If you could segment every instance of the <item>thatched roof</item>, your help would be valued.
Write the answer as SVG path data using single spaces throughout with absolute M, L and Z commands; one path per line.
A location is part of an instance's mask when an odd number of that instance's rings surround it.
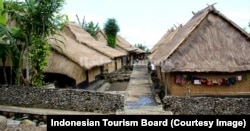
M 129 52 L 132 52 L 137 51 L 138 48 L 134 47 L 125 39 L 119 35 L 117 35 L 117 46 L 118 46 L 123 49 Z
M 167 48 L 167 42 L 171 40 L 179 29 L 183 26 L 181 25 L 176 29 L 172 28 L 166 32 L 163 36 L 153 47 L 150 51 L 151 53 L 148 57 L 150 62 L 151 62 L 157 66 L 159 66 L 160 63 L 158 62 L 157 64 L 157 60 L 158 60 L 163 56 L 159 55 L 161 54 L 160 51 L 164 51 L 160 49 L 163 48 Z
M 139 48 L 132 47 L 130 43 L 119 35 L 117 35 L 116 44 L 116 49 L 121 51 L 127 54 L 130 52 L 137 52 L 135 51 Z M 98 41 L 100 41 L 106 44 L 107 46 L 107 42 L 106 38 L 107 40 L 105 33 L 104 34 L 103 30 L 99 30 L 97 34 Z
M 56 35 L 50 38 L 48 41 L 52 46 L 53 52 L 49 58 L 49 62 L 48 66 L 45 71 L 46 72 L 58 73 L 67 75 L 77 80 L 81 79 L 82 76 L 84 72 L 82 72 L 83 68 L 85 69 L 83 70 L 88 70 L 92 68 L 97 66 L 101 66 L 108 63 L 111 63 L 112 61 L 110 58 L 90 48 L 84 45 L 79 43 L 63 33 L 60 35 Z
M 136 47 L 137 48 L 136 53 L 139 54 L 143 54 L 147 52 L 141 49 Z
M 77 39 L 77 41 L 97 51 L 111 58 L 112 59 L 119 57 L 125 56 L 126 54 L 122 52 L 112 48 L 108 46 L 103 44 L 103 43 L 96 40 L 87 32 L 84 30 L 79 26 L 75 24 L 71 23 L 70 23 L 66 26 L 65 31 L 68 32 L 72 32 L 73 34 L 73 36 L 70 36 Z
M 173 72 L 177 71 L 192 72 L 232 72 L 250 70 L 250 39 L 249 35 L 242 29 L 214 8 L 215 7 L 211 5 L 206 8 L 198 12 L 182 27 L 177 31 L 173 38 L 166 42 L 163 47 L 157 49 L 156 53 L 153 58 L 158 58 L 154 61 L 155 65 L 160 63 L 163 72 Z

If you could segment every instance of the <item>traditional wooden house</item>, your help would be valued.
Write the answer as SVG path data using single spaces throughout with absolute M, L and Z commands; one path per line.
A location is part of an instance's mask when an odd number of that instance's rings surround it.
M 79 26 L 73 23 L 69 23 L 65 28 L 66 32 L 70 32 L 67 35 L 71 37 L 71 38 L 75 38 L 77 41 L 86 46 L 97 51 L 98 52 L 110 58 L 113 61 L 109 64 L 105 64 L 104 67 L 104 71 L 105 69 L 108 73 L 113 72 L 122 68 L 122 58 L 127 55 L 126 54 L 122 52 L 112 48 L 94 39 L 89 33 L 84 30 Z M 94 62 L 97 59 L 93 59 Z
M 65 86 L 66 83 L 68 87 L 69 86 L 75 86 L 80 88 L 84 88 L 100 79 L 101 71 L 104 65 L 112 62 L 112 60 L 108 57 L 82 44 L 77 42 L 76 40 L 69 36 L 74 34 L 69 32 L 65 32 L 60 35 L 54 36 L 57 40 L 53 39 L 49 39 L 49 42 L 52 46 L 52 50 L 53 48 L 51 55 L 48 60 L 48 65 L 46 68 L 45 72 L 46 76 L 45 80 L 48 82 L 57 82 L 54 84 L 58 84 L 59 88 L 61 86 Z
M 132 65 L 134 61 L 137 57 L 138 51 L 137 53 L 138 48 L 134 47 L 132 47 L 130 43 L 119 35 L 117 35 L 116 47 L 114 48 L 116 49 L 123 52 L 124 53 L 126 53 L 126 57 L 123 58 L 123 65 Z M 100 41 L 106 44 L 107 46 L 107 42 L 106 38 L 107 40 L 105 33 L 101 30 L 99 30 L 97 34 L 97 38 L 99 42 Z
M 144 60 L 146 57 L 146 51 L 145 51 L 141 49 L 136 47 L 137 48 L 136 53 L 136 55 L 137 59 L 142 60 Z
M 161 67 L 162 77 L 165 89 L 165 94 L 175 96 L 193 96 L 216 95 L 250 95 L 250 38 L 248 33 L 247 33 L 237 25 L 221 13 L 215 9 L 213 5 L 211 5 L 206 8 L 194 14 L 194 16 L 182 27 L 178 29 L 171 39 L 168 39 L 160 48 L 158 47 L 151 59 L 153 63 Z
M 163 78 L 165 73 L 163 72 L 161 72 L 161 68 L 160 63 L 161 62 L 157 61 L 161 56 L 158 53 L 160 52 L 157 50 L 161 50 L 161 48 L 167 48 L 166 43 L 167 45 L 167 42 L 171 40 L 175 35 L 178 30 L 183 26 L 181 25 L 177 28 L 176 29 L 172 28 L 166 32 L 158 42 L 151 48 L 150 53 L 152 53 L 148 56 L 149 62 L 155 66 L 156 73 L 160 87 L 164 86 L 164 82 L 165 78 Z

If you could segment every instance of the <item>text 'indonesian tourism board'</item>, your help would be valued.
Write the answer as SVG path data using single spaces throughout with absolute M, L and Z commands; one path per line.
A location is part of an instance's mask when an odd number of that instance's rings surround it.
M 246 121 L 245 119 L 234 121 L 227 121 L 218 119 L 212 120 L 196 120 L 198 119 L 192 120 L 188 120 L 172 119 L 168 119 L 157 121 L 155 121 L 144 119 L 129 121 L 125 119 L 119 120 L 120 121 L 115 121 L 107 119 L 101 119 L 100 121 L 87 119 L 85 120 L 79 121 L 65 120 L 67 119 L 57 120 L 51 119 L 50 124 L 51 127 L 59 127 L 57 126 L 66 127 L 70 126 L 81 127 L 85 127 L 83 126 L 92 127 L 101 127 L 99 126 L 108 127 L 118 127 L 116 126 L 122 127 L 126 126 L 134 127 L 143 126 L 143 127 L 147 126 L 152 127 L 150 126 L 163 127 L 170 126 L 171 128 L 180 127 L 205 127 L 209 128 L 218 127 L 226 127 L 239 128 L 237 127 L 245 128 L 246 126 Z

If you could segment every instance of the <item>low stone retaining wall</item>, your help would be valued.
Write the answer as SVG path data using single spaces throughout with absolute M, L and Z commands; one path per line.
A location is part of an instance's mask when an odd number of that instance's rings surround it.
M 249 115 L 250 113 L 250 96 L 230 97 L 181 97 L 165 96 L 163 99 L 163 108 L 168 111 L 172 111 L 174 115 Z
M 60 89 L 58 88 L 52 89 L 33 87 L 11 86 L 13 87 L 3 86 L 0 89 L 0 105 L 20 106 L 23 107 L 43 108 L 50 109 L 59 109 L 75 111 L 97 112 L 108 113 L 112 113 L 118 110 L 124 110 L 124 94 L 113 93 L 103 92 L 93 92 L 80 89 Z

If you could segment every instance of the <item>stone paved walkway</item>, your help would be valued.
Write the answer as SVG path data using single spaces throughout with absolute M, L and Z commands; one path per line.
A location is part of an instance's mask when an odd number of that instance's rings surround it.
M 148 69 L 147 64 L 148 64 L 147 60 L 141 60 L 143 61 L 136 62 L 133 66 L 133 71 L 130 77 L 130 79 L 126 92 L 125 104 L 125 108 L 124 111 L 117 112 L 117 114 L 161 114 L 168 115 L 172 114 L 172 113 L 168 111 L 164 111 L 162 105 L 157 101 L 157 97 L 158 95 L 154 93 L 153 85 L 151 79 L 149 72 L 148 74 Z

